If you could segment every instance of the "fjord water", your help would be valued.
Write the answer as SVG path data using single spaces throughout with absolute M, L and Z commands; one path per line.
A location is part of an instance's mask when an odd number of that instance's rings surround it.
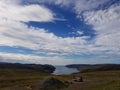
M 76 68 L 69 68 L 65 66 L 55 66 L 56 70 L 52 73 L 55 75 L 66 75 L 79 72 Z

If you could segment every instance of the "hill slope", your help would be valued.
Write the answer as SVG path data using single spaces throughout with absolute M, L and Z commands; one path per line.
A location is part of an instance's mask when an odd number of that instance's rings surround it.
M 107 71 L 116 70 L 120 70 L 120 64 L 97 64 L 93 65 L 87 64 L 71 64 L 73 65 L 67 65 L 66 67 L 73 68 L 77 68 L 77 69 L 81 71 L 79 72 L 88 72 L 101 71 Z
M 5 63 L 1 62 L 0 65 L 0 69 L 8 69 L 6 68 L 11 69 L 23 69 L 34 70 L 43 72 L 48 73 L 52 73 L 55 69 L 55 67 L 51 65 L 47 65 L 35 64 L 27 64 L 13 63 Z

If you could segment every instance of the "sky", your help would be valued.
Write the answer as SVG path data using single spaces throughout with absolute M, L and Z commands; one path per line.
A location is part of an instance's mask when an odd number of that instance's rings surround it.
M 56 65 L 79 64 L 92 64 L 111 63 L 120 64 L 120 0 L 73 0 L 17 0 L 0 0 L 0 62 L 24 63 L 49 64 Z

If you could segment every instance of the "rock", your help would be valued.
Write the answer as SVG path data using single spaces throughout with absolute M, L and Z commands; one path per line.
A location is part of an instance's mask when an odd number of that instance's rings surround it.
M 78 81 L 81 82 L 83 82 L 83 78 L 81 76 Z
M 56 68 L 54 66 L 46 64 L 47 65 L 43 65 L 43 70 L 48 73 L 53 73 L 54 72 Z
M 75 82 L 83 82 L 83 77 L 77 77 L 72 80 Z
M 56 90 L 63 88 L 67 86 L 61 81 L 57 79 L 53 78 L 49 78 L 45 80 L 41 83 L 41 88 L 44 90 L 55 90 L 58 89 Z
M 26 89 L 28 90 L 32 90 L 31 86 L 26 86 Z

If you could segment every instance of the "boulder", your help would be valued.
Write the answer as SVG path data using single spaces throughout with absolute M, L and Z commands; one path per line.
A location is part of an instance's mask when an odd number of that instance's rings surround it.
M 49 78 L 45 80 L 41 83 L 41 89 L 46 90 L 56 90 L 57 89 L 58 90 L 62 88 L 66 87 L 66 84 L 65 84 L 61 81 L 57 79 L 53 78 Z

